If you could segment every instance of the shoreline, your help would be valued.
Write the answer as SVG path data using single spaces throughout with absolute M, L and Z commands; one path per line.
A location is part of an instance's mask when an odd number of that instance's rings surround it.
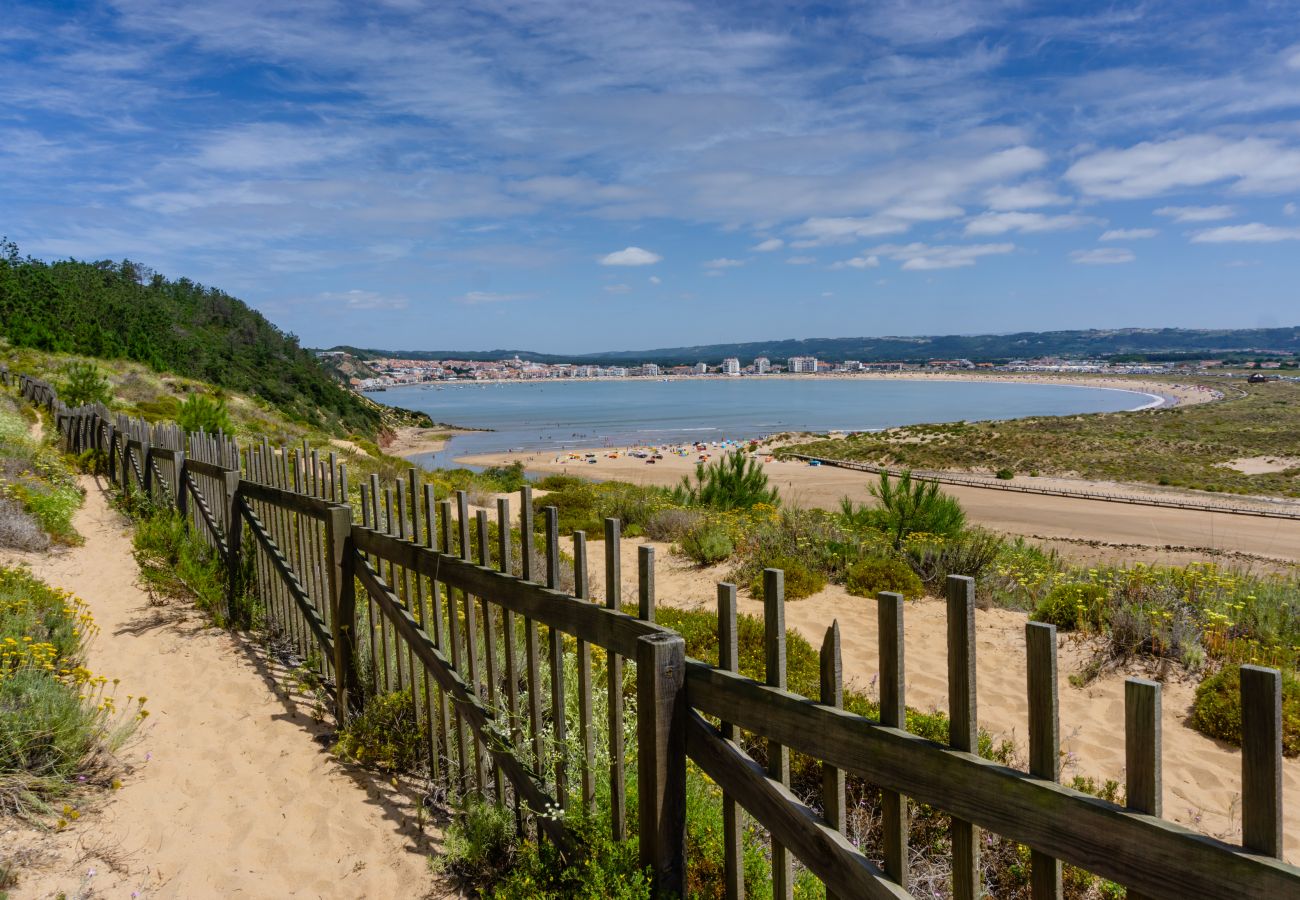
M 1029 384 L 1087 387 L 1141 394 L 1160 399 L 1159 408 L 1208 402 L 1222 398 L 1222 391 L 1200 384 L 1160 380 L 1161 376 L 1129 375 L 984 372 L 963 370 L 959 372 L 925 372 L 919 371 L 799 374 L 783 373 L 742 376 L 707 375 L 621 376 L 583 377 L 547 379 L 493 379 L 446 382 L 420 382 L 393 386 L 385 390 L 408 387 L 415 388 L 503 385 L 551 385 L 578 382 L 656 383 L 664 382 L 727 381 L 739 379 L 837 381 L 850 380 L 873 381 L 942 381 Z M 1153 403 L 1133 408 L 1129 411 L 1158 407 Z
M 429 428 L 420 426 L 403 426 L 396 429 L 396 435 L 390 443 L 380 448 L 385 454 L 405 459 L 430 453 L 440 453 L 452 439 L 459 435 L 482 432 L 482 429 L 476 429 L 451 426 Z

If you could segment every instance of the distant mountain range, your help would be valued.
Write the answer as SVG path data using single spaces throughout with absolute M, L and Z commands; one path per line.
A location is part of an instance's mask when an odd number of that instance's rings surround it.
M 515 358 L 545 363 L 567 362 L 597 365 L 623 365 L 653 362 L 664 366 L 704 362 L 715 366 L 727 357 L 737 357 L 745 363 L 761 355 L 778 362 L 793 356 L 813 356 L 829 361 L 853 359 L 865 362 L 896 361 L 912 362 L 956 358 L 995 362 L 1044 356 L 1144 358 L 1151 361 L 1200 357 L 1300 355 L 1300 326 L 1253 329 L 1104 329 L 981 335 L 912 336 L 790 339 L 640 350 L 622 350 L 583 354 L 549 354 L 525 350 L 501 349 L 484 351 L 454 350 L 387 350 L 335 347 L 363 359 L 380 358 L 493 360 Z

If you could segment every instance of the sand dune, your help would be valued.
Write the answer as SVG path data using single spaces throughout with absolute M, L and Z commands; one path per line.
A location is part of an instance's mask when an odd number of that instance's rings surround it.
M 1240 750 L 1196 732 L 1186 725 L 1194 694 L 1195 682 L 1171 678 L 1162 685 L 1164 817 L 1231 842 L 1240 841 Z M 1089 649 L 1064 634 L 1059 640 L 1058 663 L 1063 778 L 1079 775 L 1124 782 L 1124 673 L 1106 676 L 1081 689 L 1070 685 L 1068 678 L 1090 654 Z M 978 724 L 998 737 L 1011 737 L 1027 755 L 1025 614 L 998 609 L 976 611 Z M 818 647 L 831 621 L 840 621 L 845 680 L 874 696 L 878 669 L 875 600 L 850 596 L 842 587 L 833 585 L 813 597 L 786 604 L 786 624 Z M 907 704 L 925 710 L 946 710 L 947 701 L 945 604 L 941 600 L 925 599 L 905 606 L 905 647 Z M 717 582 L 727 578 L 726 564 L 703 570 L 672 554 L 670 545 L 652 544 L 656 549 L 656 589 L 658 604 L 715 610 Z M 1300 861 L 1300 759 L 1286 759 L 1283 778 L 1286 819 L 1285 853 L 1290 862 Z M 622 542 L 623 598 L 632 602 L 637 595 L 637 541 Z M 603 543 L 590 544 L 593 594 L 604 596 Z M 739 611 L 762 616 L 762 603 L 741 593 Z

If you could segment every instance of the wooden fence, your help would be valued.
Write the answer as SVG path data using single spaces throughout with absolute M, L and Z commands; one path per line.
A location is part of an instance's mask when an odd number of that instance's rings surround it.
M 1060 785 L 1055 628 L 1028 623 L 1029 773 L 978 756 L 973 580 L 954 576 L 947 584 L 950 739 L 946 746 L 906 732 L 902 597 L 879 594 L 880 722 L 843 711 L 837 625 L 825 636 L 820 697 L 805 698 L 786 690 L 783 574 L 764 572 L 766 677 L 758 682 L 738 674 L 736 587 L 718 585 L 719 666 L 686 657 L 683 637 L 657 624 L 653 549 L 640 547 L 636 616 L 623 612 L 619 521 L 604 520 L 605 598 L 590 597 L 587 535 L 575 531 L 572 546 L 573 591 L 559 590 L 562 566 L 557 511 L 548 506 L 537 524 L 529 487 L 521 491 L 516 518 L 507 499 L 472 515 L 465 493 L 439 501 L 413 470 L 390 486 L 371 480 L 351 490 L 345 466 L 308 448 L 238 444 L 224 435 L 191 434 L 112 416 L 103 408 L 66 409 L 48 384 L 17 375 L 24 397 L 51 410 L 68 451 L 102 450 L 114 484 L 172 503 L 227 564 L 231 594 L 255 592 L 268 624 L 329 687 L 340 723 L 380 695 L 409 690 L 430 776 L 442 786 L 504 803 L 562 848 L 574 843 L 563 811 L 595 807 L 597 779 L 609 782 L 607 814 L 616 840 L 629 835 L 626 759 L 635 758 L 638 849 L 661 894 L 681 893 L 685 879 L 686 769 L 689 758 L 723 790 L 727 895 L 744 897 L 740 810 L 770 834 L 775 896 L 792 897 L 792 862 L 797 859 L 837 897 L 909 897 L 908 798 L 951 815 L 952 893 L 963 900 L 980 896 L 981 831 L 996 833 L 1032 848 L 1032 896 L 1061 897 L 1061 863 L 1076 865 L 1150 898 L 1300 898 L 1300 871 L 1282 862 L 1281 680 L 1277 670 L 1243 666 L 1242 847 L 1215 840 L 1160 818 L 1160 684 L 1133 678 L 1126 685 L 1127 807 L 1119 806 Z M 878 866 L 845 836 L 845 776 L 858 776 L 884 791 L 884 839 Z M 791 752 L 819 760 L 824 775 L 821 796 L 800 798 L 788 787 Z M 609 771 L 596 773 L 595 706 L 604 698 Z M 606 653 L 607 683 L 593 684 L 592 648 Z M 766 741 L 766 765 L 759 766 L 742 747 Z M 623 663 L 635 664 L 635 697 L 624 693 Z M 633 746 L 624 747 L 624 712 L 635 725 Z

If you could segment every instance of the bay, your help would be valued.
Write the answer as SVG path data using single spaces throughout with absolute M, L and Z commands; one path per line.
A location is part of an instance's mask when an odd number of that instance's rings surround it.
M 452 383 L 401 386 L 370 395 L 377 401 L 426 413 L 435 420 L 468 428 L 491 429 L 455 436 L 441 452 L 411 459 L 427 468 L 454 467 L 458 456 L 518 449 L 553 449 L 744 440 L 786 431 L 867 431 L 909 424 L 987 420 L 1118 411 L 1153 405 L 1160 399 L 1147 393 L 1076 385 L 981 381 L 850 378 L 759 378 L 721 379 L 552 381 L 492 384 Z

